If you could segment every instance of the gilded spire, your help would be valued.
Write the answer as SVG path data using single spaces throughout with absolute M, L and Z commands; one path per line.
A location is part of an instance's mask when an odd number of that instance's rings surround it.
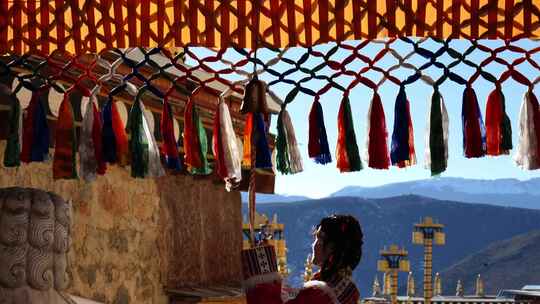
M 415 285 L 414 278 L 412 272 L 409 272 L 407 282 L 407 296 L 412 297 L 416 296 L 415 295 Z
M 440 274 L 437 272 L 435 276 L 434 283 L 434 295 L 437 296 L 441 296 L 442 294 L 442 286 L 441 281 Z
M 377 297 L 381 296 L 381 287 L 376 274 L 374 280 L 372 287 L 373 291 L 372 290 L 372 295 L 373 297 Z
M 481 297 L 485 296 L 484 295 L 484 284 L 480 274 L 478 274 L 476 281 L 476 296 Z

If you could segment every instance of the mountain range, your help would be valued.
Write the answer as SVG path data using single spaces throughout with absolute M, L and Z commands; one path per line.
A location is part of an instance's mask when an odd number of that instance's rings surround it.
M 311 232 L 320 219 L 334 213 L 352 214 L 360 220 L 364 233 L 364 241 L 362 262 L 354 273 L 354 277 L 361 291 L 362 296 L 370 295 L 373 279 L 377 273 L 376 268 L 379 252 L 383 247 L 392 244 L 403 246 L 408 250 L 411 267 L 416 280 L 417 290 L 421 290 L 423 247 L 411 244 L 413 224 L 419 222 L 423 216 L 430 216 L 445 225 L 446 245 L 433 248 L 433 272 L 441 272 L 474 253 L 479 252 L 493 243 L 535 230 L 540 228 L 540 210 L 536 210 L 480 204 L 464 203 L 447 200 L 441 200 L 415 195 L 402 195 L 396 197 L 373 199 L 354 197 L 338 196 L 315 200 L 305 200 L 297 202 L 258 204 L 257 211 L 271 216 L 277 213 L 279 222 L 285 224 L 285 237 L 288 248 L 288 265 L 291 270 L 291 274 L 288 279 L 291 285 L 297 286 L 301 284 L 305 259 L 311 251 L 312 236 Z M 406 273 L 400 273 L 399 278 L 401 289 L 406 285 Z M 481 268 L 470 268 L 472 272 L 467 275 L 475 275 L 475 270 L 481 272 Z M 514 269 L 518 273 L 528 269 Z M 513 285 L 503 288 L 521 288 Z M 540 282 L 539 276 L 535 281 L 530 284 Z M 380 282 L 383 274 L 378 273 Z M 244 213 L 248 207 L 244 204 Z M 463 273 L 463 280 L 468 279 Z M 452 293 L 456 291 L 444 290 Z
M 480 273 L 485 286 L 485 294 L 495 294 L 501 289 L 519 289 L 525 285 L 540 282 L 540 231 L 539 229 L 504 240 L 495 242 L 480 251 L 472 254 L 441 272 L 441 276 L 445 279 L 442 283 L 443 292 L 451 293 L 455 292 L 457 280 L 461 280 L 466 293 L 473 293 L 477 275 L 475 274 Z
M 375 187 L 349 186 L 342 189 L 330 195 L 330 197 L 351 197 L 374 198 L 384 198 L 402 195 L 418 195 L 437 199 L 473 203 L 481 203 L 502 206 L 536 209 L 540 209 L 540 178 L 534 178 L 523 181 L 515 179 L 505 179 L 483 180 L 448 177 L 421 180 L 396 183 Z M 257 195 L 257 203 L 282 202 L 290 202 L 310 199 L 309 198 L 301 196 L 267 195 Z M 242 193 L 242 197 L 243 201 L 247 201 L 246 193 Z

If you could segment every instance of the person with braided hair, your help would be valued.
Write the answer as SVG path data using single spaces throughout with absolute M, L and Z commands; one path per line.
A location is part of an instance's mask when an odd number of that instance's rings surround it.
M 359 291 L 352 279 L 352 272 L 360 262 L 362 255 L 363 233 L 360 225 L 356 218 L 350 215 L 332 215 L 321 220 L 314 232 L 314 241 L 312 245 L 312 263 L 320 267 L 320 271 L 316 273 L 311 281 L 306 282 L 300 290 L 293 292 L 286 287 L 282 287 L 281 280 L 267 274 L 256 280 L 251 279 L 251 284 L 245 284 L 247 300 L 247 304 L 354 304 L 359 302 Z

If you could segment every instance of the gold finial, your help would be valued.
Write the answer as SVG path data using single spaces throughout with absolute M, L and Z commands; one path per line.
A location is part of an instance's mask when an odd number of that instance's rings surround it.
M 457 281 L 456 292 L 456 296 L 462 297 L 464 295 L 464 291 L 463 286 L 461 280 L 459 280 Z
M 415 295 L 415 285 L 414 278 L 412 272 L 409 272 L 407 282 L 407 296 L 412 297 L 416 296 Z
M 483 281 L 480 274 L 478 274 L 476 281 L 476 296 L 481 297 L 485 296 L 484 295 L 484 286 Z
M 381 287 L 376 274 L 374 280 L 372 287 L 373 291 L 372 292 L 372 296 L 375 297 L 379 297 L 381 294 Z
M 305 282 L 309 281 L 311 280 L 313 276 L 312 273 L 312 269 L 313 267 L 311 254 L 310 253 L 307 257 L 305 264 L 304 281 Z
M 282 257 L 278 259 L 278 271 L 282 277 L 282 278 L 286 278 L 289 274 L 289 270 L 287 266 L 285 258 Z
M 437 296 L 441 296 L 442 294 L 442 286 L 441 281 L 440 274 L 437 272 L 435 276 L 434 283 L 434 295 Z

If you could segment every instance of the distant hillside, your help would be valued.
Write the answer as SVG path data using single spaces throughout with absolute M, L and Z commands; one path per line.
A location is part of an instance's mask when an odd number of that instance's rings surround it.
M 310 199 L 310 198 L 303 196 L 291 196 L 275 194 L 257 194 L 256 199 L 256 203 L 265 203 L 286 202 L 293 202 L 306 200 Z M 243 202 L 247 202 L 248 200 L 248 193 L 246 192 L 241 192 L 242 203 Z
M 495 205 L 536 209 L 540 209 L 540 178 L 535 178 L 524 181 L 513 179 L 480 180 L 448 177 L 449 178 L 436 178 L 392 184 L 376 187 L 368 187 L 352 186 L 346 187 L 338 191 L 331 195 L 333 197 L 339 197 L 346 196 L 370 198 L 382 198 L 409 194 L 418 195 L 444 200 L 477 203 L 483 203 Z
M 361 222 L 365 236 L 364 254 L 360 265 L 355 273 L 355 278 L 364 296 L 370 293 L 373 279 L 376 273 L 376 262 L 378 258 L 378 251 L 384 246 L 393 243 L 405 246 L 410 252 L 411 269 L 415 274 L 418 289 L 421 285 L 422 263 L 422 247 L 411 244 L 412 227 L 422 216 L 432 216 L 446 225 L 447 245 L 434 248 L 434 271 L 440 271 L 456 263 L 473 252 L 477 252 L 493 242 L 510 238 L 516 235 L 540 228 L 540 210 L 535 210 L 443 201 L 411 195 L 382 199 L 366 199 L 354 197 L 336 197 L 317 200 L 309 200 L 293 203 L 271 203 L 258 205 L 257 210 L 270 216 L 277 212 L 279 221 L 285 224 L 285 236 L 289 250 L 289 265 L 293 272 L 290 277 L 290 282 L 296 286 L 300 283 L 306 257 L 311 251 L 312 230 L 322 217 L 335 213 L 347 213 L 356 216 Z M 405 286 L 406 274 L 400 274 L 400 285 Z
M 455 291 L 456 284 L 458 279 L 462 280 L 465 291 L 470 293 L 474 292 L 476 278 L 476 274 L 480 274 L 484 281 L 484 286 L 486 294 L 495 294 L 501 289 L 519 289 L 528 284 L 540 284 L 540 230 L 536 230 L 528 233 L 522 234 L 506 240 L 494 242 L 486 248 L 465 258 L 442 272 L 441 277 L 444 290 L 450 293 Z

